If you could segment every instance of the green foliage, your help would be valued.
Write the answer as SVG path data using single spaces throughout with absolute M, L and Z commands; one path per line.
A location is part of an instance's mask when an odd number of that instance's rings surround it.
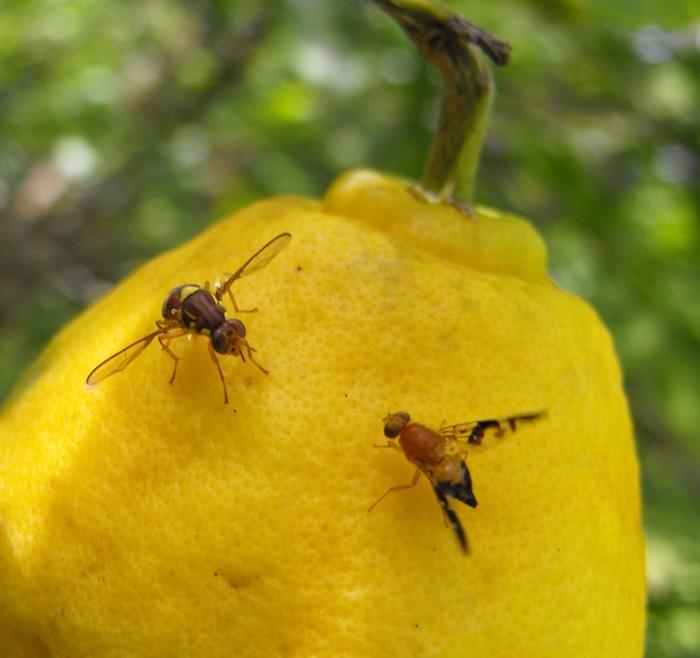
M 342 168 L 365 165 L 420 179 L 439 100 L 439 80 L 391 21 L 368 3 L 314 0 L 258 1 L 4 0 L 0 12 L 0 397 L 5 396 L 20 373 L 59 327 L 141 261 L 192 236 L 221 215 L 263 196 L 282 193 L 319 195 Z M 591 300 L 612 330 L 622 360 L 636 424 L 643 467 L 650 578 L 649 658 L 700 655 L 700 358 L 700 25 L 695 2 L 638 0 L 510 0 L 482 4 L 452 0 L 453 8 L 514 45 L 510 66 L 495 72 L 498 90 L 475 196 L 480 202 L 533 218 L 550 243 L 552 275 L 561 285 Z

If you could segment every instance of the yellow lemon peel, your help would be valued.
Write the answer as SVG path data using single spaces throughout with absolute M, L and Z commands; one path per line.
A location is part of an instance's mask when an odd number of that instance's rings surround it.
M 582 301 L 556 288 L 545 275 L 546 253 L 539 235 L 523 220 L 481 209 L 473 219 L 454 208 L 423 203 L 393 179 L 362 170 L 341 177 L 321 202 L 290 197 L 268 199 L 241 210 L 187 244 L 146 264 L 58 334 L 0 417 L 0 652 L 3 656 L 124 657 L 415 656 L 637 658 L 642 654 L 645 590 L 638 471 L 628 411 L 610 338 L 595 313 Z M 203 339 L 173 341 L 171 348 L 182 357 L 174 385 L 168 384 L 172 363 L 154 343 L 125 371 L 87 391 L 84 377 L 100 360 L 152 329 L 167 291 L 182 282 L 203 282 L 235 267 L 266 240 L 286 230 L 293 234 L 291 245 L 264 270 L 236 284 L 237 303 L 260 311 L 242 317 L 269 377 L 236 358 L 221 358 L 232 402 L 226 406 Z M 388 411 L 407 408 L 415 419 L 433 426 L 544 408 L 547 419 L 525 426 L 499 446 L 469 459 L 479 508 L 454 505 L 472 543 L 470 558 L 460 552 L 426 481 L 388 497 L 369 514 L 366 507 L 390 486 L 410 481 L 413 469 L 401 455 L 372 448 L 382 441 L 382 418 Z

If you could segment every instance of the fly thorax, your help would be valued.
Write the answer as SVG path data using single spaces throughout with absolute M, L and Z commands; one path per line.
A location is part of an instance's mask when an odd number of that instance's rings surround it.
M 399 440 L 402 449 L 407 458 L 416 463 L 433 463 L 442 457 L 442 446 L 443 440 L 435 431 L 417 423 L 411 423 L 402 430 Z
M 202 331 L 207 328 L 210 332 L 214 332 L 225 320 L 224 308 L 219 304 L 214 296 L 209 291 L 199 288 L 191 294 L 184 298 L 181 305 L 182 311 L 182 320 L 185 325 L 192 328 L 197 331 Z

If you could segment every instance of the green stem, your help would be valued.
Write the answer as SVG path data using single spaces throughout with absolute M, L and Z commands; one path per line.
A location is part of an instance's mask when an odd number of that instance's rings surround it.
M 492 93 L 492 78 L 480 52 L 486 53 L 497 65 L 506 65 L 510 51 L 510 45 L 495 38 L 482 29 L 455 15 L 434 0 L 371 0 L 392 16 L 416 44 L 421 52 L 441 73 L 444 81 L 443 99 L 437 131 L 434 137 L 423 181 L 424 192 L 442 199 L 468 205 L 472 200 L 475 176 L 489 112 Z

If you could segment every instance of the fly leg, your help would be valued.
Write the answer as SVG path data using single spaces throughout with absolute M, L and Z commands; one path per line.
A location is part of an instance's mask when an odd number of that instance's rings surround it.
M 419 468 L 416 468 L 414 475 L 410 483 L 405 485 L 401 485 L 390 488 L 381 496 L 368 508 L 368 512 L 372 510 L 378 503 L 386 497 L 389 493 L 400 490 L 414 487 L 417 483 L 421 472 Z
M 403 452 L 399 445 L 395 443 L 391 443 L 387 442 L 386 444 L 374 444 L 373 447 L 378 448 L 386 448 L 395 450 L 399 452 Z
M 162 348 L 174 361 L 173 371 L 169 381 L 170 385 L 174 382 L 179 361 L 179 357 L 170 349 L 168 345 L 170 340 L 184 335 L 188 331 L 183 331 L 179 332 L 174 332 L 169 334 L 165 334 L 158 337 L 159 342 Z
M 255 364 L 265 375 L 269 374 L 269 371 L 259 364 L 254 357 L 252 353 L 258 351 L 254 348 L 252 348 L 245 340 L 244 344 L 248 357 L 254 365 Z M 242 350 L 240 352 L 241 357 L 245 363 L 245 360 Z M 256 310 L 255 308 L 251 310 Z
M 219 377 L 223 387 L 224 393 L 224 402 L 226 405 L 229 401 L 228 398 L 226 382 L 217 357 L 212 347 L 211 342 L 208 342 L 208 349 L 210 357 L 216 367 Z
M 257 307 L 250 309 L 240 309 L 237 304 L 230 287 L 232 282 L 229 282 L 228 287 L 226 287 L 225 291 L 228 295 L 233 306 L 234 312 L 238 313 L 243 312 L 243 313 L 254 312 L 258 311 Z M 224 286 L 217 280 L 214 285 L 216 298 L 219 302 L 224 292 Z M 206 281 L 204 289 L 209 292 L 209 281 Z
M 235 313 L 245 312 L 243 313 L 255 312 L 259 309 L 256 307 L 249 309 L 240 309 L 237 304 L 233 295 L 231 288 L 228 288 L 227 292 L 233 306 Z

